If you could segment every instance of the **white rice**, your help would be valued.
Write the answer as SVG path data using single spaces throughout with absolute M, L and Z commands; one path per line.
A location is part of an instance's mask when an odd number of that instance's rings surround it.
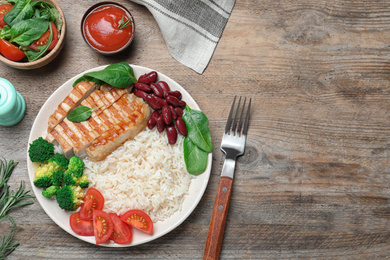
M 98 162 L 92 162 L 87 159 L 83 159 L 86 167 L 84 172 L 88 177 L 91 183 L 90 187 L 94 187 L 101 192 L 105 199 L 105 205 L 103 210 L 108 213 L 113 212 L 113 213 L 122 214 L 131 209 L 139 209 L 144 211 L 149 214 L 153 222 L 162 221 L 170 216 L 181 208 L 184 197 L 188 192 L 192 177 L 186 170 L 183 155 L 182 143 L 184 138 L 179 134 L 176 145 L 169 145 L 167 139 L 165 131 L 159 134 L 155 127 L 153 130 L 146 129 L 136 136 L 134 140 L 127 141 L 124 145 L 120 147 L 111 154 L 105 160 Z

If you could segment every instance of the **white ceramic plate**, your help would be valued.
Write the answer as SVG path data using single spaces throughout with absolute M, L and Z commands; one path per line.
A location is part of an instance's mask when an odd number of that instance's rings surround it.
M 189 194 L 185 196 L 181 210 L 177 212 L 165 220 L 154 223 L 154 232 L 152 236 L 137 230 L 133 228 L 133 238 L 132 243 L 125 245 L 121 245 L 113 243 L 105 243 L 99 245 L 110 247 L 127 247 L 142 244 L 156 239 L 168 233 L 181 224 L 193 211 L 198 204 L 203 195 L 208 183 L 210 175 L 212 158 L 211 152 L 208 157 L 208 164 L 205 172 L 193 178 L 189 190 Z M 74 77 L 66 82 L 55 91 L 49 98 L 42 107 L 35 120 L 29 138 L 29 145 L 34 140 L 41 136 L 45 136 L 49 117 L 55 110 L 60 102 L 71 92 L 73 82 L 87 72 L 101 70 L 106 66 L 102 66 L 84 72 Z M 80 236 L 74 233 L 70 227 L 69 218 L 72 212 L 67 212 L 59 208 L 56 200 L 47 199 L 41 195 L 42 189 L 35 187 L 33 183 L 35 172 L 34 166 L 30 160 L 27 152 L 27 164 L 31 185 L 37 199 L 40 204 L 49 217 L 60 227 L 72 235 L 84 241 L 95 244 L 95 237 L 90 237 Z M 162 80 L 167 82 L 172 90 L 177 90 L 181 91 L 183 98 L 192 109 L 200 110 L 199 106 L 186 90 L 182 88 L 179 84 L 162 73 L 158 73 L 158 80 Z M 134 71 L 136 78 L 152 70 L 141 66 L 131 65 Z

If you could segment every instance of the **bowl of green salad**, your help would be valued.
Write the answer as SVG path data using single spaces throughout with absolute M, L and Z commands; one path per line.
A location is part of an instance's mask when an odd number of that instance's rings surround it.
M 0 0 L 0 62 L 17 69 L 22 69 L 26 70 L 39 68 L 48 64 L 59 54 L 63 47 L 66 29 L 66 24 L 64 15 L 59 5 L 53 0 L 38 1 L 24 0 Z

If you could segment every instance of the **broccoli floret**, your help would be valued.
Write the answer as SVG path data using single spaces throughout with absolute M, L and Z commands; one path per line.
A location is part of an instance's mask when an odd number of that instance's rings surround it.
M 69 159 L 69 163 L 68 168 L 65 172 L 66 173 L 71 173 L 76 177 L 80 177 L 84 174 L 83 173 L 85 167 L 84 163 L 79 157 L 75 156 L 74 156 Z
M 59 168 L 60 169 L 64 171 L 67 169 L 69 162 L 69 160 L 62 154 L 57 154 L 59 153 L 55 154 L 48 159 L 49 162 L 52 162 L 57 163 L 57 164 Z
M 64 169 L 64 167 L 67 163 L 67 158 L 61 154 L 56 154 L 51 157 L 50 157 L 46 163 L 38 168 L 35 173 L 34 184 L 37 187 L 42 188 L 46 188 L 54 184 L 53 181 L 53 173 L 58 170 Z
M 64 185 L 73 186 L 75 186 L 77 183 L 77 178 L 75 177 L 70 173 L 65 173 L 63 179 Z
M 56 199 L 58 203 L 60 208 L 69 211 L 73 211 L 77 209 L 81 204 L 84 194 L 79 186 L 72 186 L 64 185 L 57 193 Z
M 38 178 L 36 177 L 33 183 L 34 183 L 35 186 L 39 188 L 46 188 L 50 187 L 53 183 L 52 182 L 52 178 L 49 176 L 45 175 L 45 176 L 38 177 Z
M 61 188 L 58 186 L 51 186 L 43 190 L 42 191 L 42 195 L 48 198 L 51 198 L 56 195 L 58 191 Z
M 82 176 L 78 178 L 77 177 L 77 182 L 80 187 L 83 188 L 88 188 L 89 184 L 89 181 L 86 175 L 84 175 Z
M 57 186 L 61 186 L 63 181 L 64 175 L 63 171 L 62 170 L 58 170 L 54 172 L 53 173 L 52 181 L 53 185 Z
M 41 137 L 38 138 L 31 143 L 28 151 L 30 159 L 32 162 L 36 162 L 45 163 L 53 154 L 54 156 L 54 145 Z

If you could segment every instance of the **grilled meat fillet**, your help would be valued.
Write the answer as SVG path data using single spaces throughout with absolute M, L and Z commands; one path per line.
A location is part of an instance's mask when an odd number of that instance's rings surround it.
M 96 89 L 96 87 L 93 82 L 87 81 L 81 81 L 74 87 L 69 95 L 60 103 L 55 111 L 49 118 L 48 127 L 47 132 L 50 133 L 68 114 L 70 112 L 75 108 Z
M 142 99 L 138 98 L 133 94 L 129 94 L 124 96 L 115 103 L 108 109 L 103 112 L 106 113 L 111 113 L 115 122 L 114 126 L 100 136 L 89 145 L 86 149 L 86 154 L 91 161 L 99 161 L 104 159 L 116 149 L 124 143 L 125 141 L 133 139 L 138 133 L 145 129 L 146 126 L 151 114 L 151 109 Z

